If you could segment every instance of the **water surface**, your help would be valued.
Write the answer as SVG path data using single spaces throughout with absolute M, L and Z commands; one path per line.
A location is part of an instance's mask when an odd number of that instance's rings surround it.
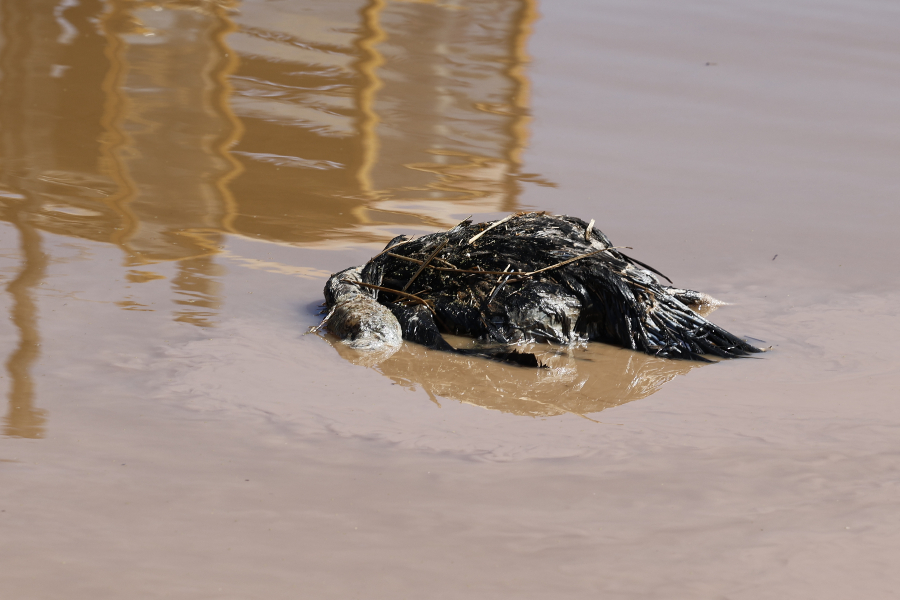
M 0 312 L 2 418 L 0 436 L 2 588 L 17 597 L 66 598 L 428 597 L 439 598 L 891 598 L 897 593 L 899 363 L 892 346 L 900 330 L 897 250 L 900 63 L 896 39 L 900 12 L 887 2 L 635 2 L 533 1 L 250 1 L 0 0 Z M 395 235 L 431 232 L 468 217 L 491 219 L 524 209 L 581 216 L 681 285 L 711 293 L 728 303 L 711 318 L 774 349 L 762 358 L 707 365 L 658 359 L 599 344 L 569 351 L 546 349 L 554 369 L 539 372 L 434 353 L 410 344 L 380 363 L 305 330 L 317 322 L 322 285 L 330 273 L 364 261 Z

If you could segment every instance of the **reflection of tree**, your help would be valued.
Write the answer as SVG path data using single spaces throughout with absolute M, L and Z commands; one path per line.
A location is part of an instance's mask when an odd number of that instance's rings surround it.
M 122 207 L 127 229 L 118 241 L 139 261 L 175 260 L 209 253 L 213 248 L 191 232 L 222 231 L 232 202 L 218 182 L 231 176 L 236 166 L 223 155 L 222 141 L 232 142 L 237 128 L 234 118 L 222 113 L 221 89 L 231 61 L 221 46 L 221 38 L 229 28 L 210 2 L 210 11 L 136 9 L 133 2 L 112 1 L 113 10 L 104 16 L 116 81 L 108 87 L 111 97 L 106 123 L 110 139 L 119 141 L 107 149 L 107 158 L 129 182 L 121 186 L 113 202 Z
M 225 13 L 232 1 L 198 3 L 83 0 L 78 3 L 29 2 L 21 0 L 0 0 L 7 29 L 3 66 L 5 173 L 16 167 L 18 176 L 9 186 L 19 193 L 30 193 L 37 199 L 27 221 L 53 233 L 113 243 L 121 247 L 129 264 L 137 265 L 161 261 L 193 260 L 217 252 L 222 233 L 229 230 L 234 211 L 227 183 L 241 168 L 226 152 L 240 133 L 240 124 L 230 112 L 228 77 L 236 65 L 236 56 L 224 45 L 224 37 L 235 28 Z M 189 296 L 205 285 L 207 312 L 216 305 L 215 266 L 208 259 L 184 268 L 173 289 L 180 297 L 185 287 L 184 274 L 196 275 Z M 21 140 L 20 148 L 10 150 L 13 136 Z M 194 309 L 179 310 L 179 319 Z M 205 316 L 190 322 L 206 324 Z M 197 265 L 208 265 L 204 274 Z
M 174 288 L 178 291 L 180 298 L 174 302 L 182 307 L 176 314 L 176 320 L 200 326 L 208 326 L 212 324 L 211 319 L 215 316 L 220 304 L 217 293 L 219 285 L 217 279 L 221 274 L 222 268 L 215 264 L 211 256 L 203 256 L 179 261 L 179 272 L 172 282 Z
M 9 404 L 3 431 L 7 436 L 43 437 L 45 413 L 34 406 L 35 394 L 31 368 L 39 356 L 40 339 L 34 290 L 44 276 L 47 260 L 42 248 L 40 234 L 29 217 L 42 207 L 34 192 L 21 184 L 31 173 L 28 162 L 19 160 L 40 145 L 29 138 L 27 124 L 22 118 L 22 107 L 38 101 L 39 86 L 29 85 L 30 69 L 41 68 L 44 57 L 33 51 L 35 32 L 40 36 L 47 24 L 31 18 L 24 1 L 0 5 L 0 15 L 4 44 L 0 56 L 3 77 L 0 81 L 0 150 L 2 157 L 0 164 L 0 179 L 4 188 L 3 218 L 14 226 L 19 234 L 22 264 L 18 274 L 6 287 L 14 302 L 9 317 L 19 333 L 18 346 L 7 359 L 6 367 L 10 377 Z
M 293 242 L 316 243 L 346 234 L 369 241 L 386 238 L 385 224 L 442 225 L 459 212 L 509 211 L 517 208 L 519 155 L 526 141 L 528 86 L 524 75 L 525 45 L 535 13 L 533 0 L 444 3 L 369 2 L 312 2 L 292 8 L 279 5 L 277 14 L 261 4 L 245 5 L 242 25 L 230 41 L 242 58 L 236 81 L 235 110 L 247 127 L 236 153 L 245 167 L 233 186 L 239 206 L 253 203 L 236 222 L 236 228 Z M 310 11 L 316 19 L 302 19 Z
M 520 69 L 526 60 L 524 44 L 534 13 L 531 2 L 510 2 L 503 0 L 482 0 L 455 5 L 419 3 L 395 3 L 383 12 L 380 21 L 386 37 L 379 49 L 385 58 L 377 104 L 385 114 L 380 134 L 381 154 L 373 170 L 373 187 L 385 190 L 410 190 L 400 196 L 446 198 L 464 203 L 467 198 L 479 198 L 479 205 L 497 211 L 515 210 L 515 191 L 510 177 L 518 170 L 518 155 L 526 140 L 527 86 Z M 409 173 L 405 166 L 426 162 L 455 167 L 457 181 L 467 178 L 472 192 L 465 194 L 465 187 L 450 190 L 424 173 Z M 486 184 L 499 188 L 491 194 L 478 189 Z M 479 166 L 491 163 L 493 169 L 485 170 Z
M 3 0 L 4 56 L 2 63 L 3 123 L 3 171 L 8 176 L 16 174 L 7 184 L 17 192 L 33 194 L 37 200 L 28 217 L 29 221 L 43 230 L 107 242 L 108 233 L 120 225 L 118 215 L 101 200 L 111 194 L 116 184 L 101 172 L 99 153 L 103 104 L 102 83 L 109 65 L 104 55 L 105 40 L 97 32 L 92 20 L 103 7 L 99 1 L 86 0 L 54 15 L 55 3 L 23 0 Z
M 375 357 L 381 360 L 374 368 L 403 387 L 410 389 L 420 386 L 437 403 L 439 398 L 448 398 L 481 407 L 526 416 L 552 416 L 569 413 L 582 416 L 650 396 L 660 390 L 665 383 L 698 367 L 703 363 L 663 359 L 595 343 L 584 349 L 568 350 L 538 345 L 533 349 L 550 368 L 546 369 L 531 369 L 507 365 L 491 361 L 429 350 L 419 345 L 407 343 L 399 351 L 388 357 Z M 335 349 L 345 358 L 355 363 L 372 366 L 369 353 L 354 350 L 338 342 L 332 342 Z M 586 362 L 590 362 L 590 368 L 580 368 Z
M 126 252 L 132 265 L 171 259 L 179 262 L 179 274 L 172 282 L 180 306 L 175 318 L 198 325 L 208 325 L 218 305 L 217 267 L 211 257 L 221 244 L 221 234 L 230 228 L 235 206 L 227 184 L 240 169 L 226 151 L 240 133 L 240 125 L 229 110 L 227 78 L 237 64 L 223 39 L 234 27 L 224 11 L 232 2 L 208 2 L 201 7 L 180 2 L 142 3 L 114 0 L 101 21 L 108 38 L 112 67 L 106 84 L 109 100 L 104 122 L 108 133 L 104 153 L 120 184 L 110 203 L 118 207 L 123 217 L 122 232 L 113 238 Z
M 14 302 L 9 317 L 19 333 L 19 342 L 15 351 L 9 356 L 6 365 L 10 377 L 9 410 L 5 420 L 4 434 L 11 436 L 34 438 L 43 436 L 45 411 L 35 408 L 35 392 L 31 369 L 40 354 L 40 339 L 37 308 L 33 294 L 36 287 L 43 278 L 48 262 L 43 251 L 40 235 L 36 228 L 28 222 L 28 214 L 34 207 L 35 201 L 29 197 L 24 199 L 7 213 L 7 219 L 18 229 L 22 259 L 22 268 L 16 277 L 6 287 Z
M 358 240 L 382 240 L 391 234 L 385 225 L 438 225 L 454 212 L 512 210 L 516 205 L 516 175 L 527 122 L 527 86 L 524 47 L 534 15 L 534 0 L 461 0 L 462 11 L 443 4 L 410 4 L 380 0 L 312 0 L 302 3 L 244 2 L 240 29 L 229 15 L 237 0 L 0 0 L 0 218 L 17 227 L 22 243 L 22 268 L 8 289 L 14 300 L 13 318 L 22 342 L 8 364 L 16 390 L 31 390 L 29 369 L 37 357 L 37 315 L 33 290 L 45 271 L 40 231 L 117 245 L 129 267 L 174 260 L 178 274 L 172 280 L 176 319 L 202 326 L 213 324 L 220 301 L 215 257 L 227 232 L 309 246 L 351 233 Z M 135 284 L 159 277 L 155 273 L 134 270 L 128 280 Z M 136 311 L 141 305 L 128 300 L 116 304 Z
M 17 186 L 38 192 L 42 208 L 31 216 L 38 229 L 118 244 L 131 264 L 188 259 L 217 253 L 222 232 L 241 232 L 257 237 L 309 244 L 352 230 L 357 239 L 383 239 L 388 233 L 377 224 L 440 224 L 458 210 L 476 211 L 458 203 L 478 200 L 477 211 L 514 210 L 519 154 L 526 138 L 527 90 L 525 44 L 534 15 L 533 0 L 464 2 L 459 6 L 397 3 L 380 0 L 315 0 L 298 5 L 246 2 L 239 29 L 227 13 L 234 0 L 196 2 L 119 0 L 70 2 L 0 0 L 8 34 L 4 45 L 28 49 L 6 54 L 6 96 L 25 93 L 29 103 L 7 103 L 8 123 L 16 122 L 26 131 L 27 151 L 16 158 L 30 165 Z
M 69 3 L 45 0 L 0 0 L 0 154 L 0 217 L 18 229 L 23 267 L 7 288 L 14 301 L 10 316 L 21 337 L 17 348 L 6 361 L 11 380 L 6 432 L 10 435 L 41 436 L 43 417 L 33 406 L 34 386 L 30 371 L 39 355 L 38 313 L 33 289 L 42 279 L 48 259 L 43 250 L 39 230 L 120 245 L 131 264 L 170 260 L 185 261 L 172 283 L 181 304 L 175 318 L 205 326 L 218 304 L 217 268 L 207 256 L 214 251 L 233 211 L 226 183 L 240 167 L 225 154 L 240 130 L 229 110 L 227 78 L 236 62 L 222 40 L 234 28 L 224 11 L 233 2 L 173 3 L 84 0 Z M 165 35 L 151 36 L 139 17 L 164 21 Z

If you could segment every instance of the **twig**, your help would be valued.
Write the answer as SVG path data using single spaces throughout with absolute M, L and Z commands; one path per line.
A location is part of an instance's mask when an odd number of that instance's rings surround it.
M 421 273 L 428 265 L 447 244 L 448 240 L 445 239 L 431 254 L 423 263 L 415 273 L 404 286 L 401 290 L 405 292 L 409 287 Z
M 409 243 L 418 239 L 423 236 L 413 237 L 402 241 L 381 251 L 381 252 L 372 257 L 370 261 L 402 245 Z M 464 219 L 446 231 L 449 232 L 470 220 L 473 216 L 471 215 Z
M 466 245 L 470 245 L 486 233 L 492 229 L 508 221 L 516 215 L 515 213 L 510 215 L 500 220 L 495 222 L 489 226 L 479 233 L 470 238 L 466 243 Z
M 408 293 L 398 290 L 357 281 L 343 279 L 341 282 L 353 284 L 377 290 L 395 294 L 416 300 L 420 303 L 430 307 L 427 301 L 416 295 Z
M 333 314 L 335 310 L 335 307 L 332 307 L 318 325 L 314 326 L 310 326 L 307 331 L 304 335 L 315 333 L 322 329 L 322 328 Z
M 424 261 L 410 257 L 388 252 L 388 256 L 399 259 L 404 260 L 418 264 L 422 264 Z M 431 266 L 432 269 L 442 269 L 439 267 Z M 445 263 L 446 261 L 441 260 Z
M 590 240 L 591 231 L 592 231 L 595 221 L 594 219 L 591 219 L 585 231 L 585 240 L 588 241 Z
M 464 223 L 471 220 L 472 216 L 473 215 L 469 215 L 469 216 L 458 223 L 446 231 L 448 232 L 451 231 L 457 227 L 458 227 Z
M 606 251 L 625 247 L 610 247 L 604 249 L 598 250 L 571 258 L 561 262 L 533 271 L 528 272 L 520 271 L 487 271 L 481 270 L 438 267 L 431 265 L 426 265 L 432 269 L 447 272 L 465 273 L 470 274 L 524 276 L 530 276 L 568 264 Z M 388 256 L 416 263 L 421 265 L 424 261 L 388 252 Z
M 566 265 L 567 264 L 604 252 L 611 248 L 604 248 L 606 249 L 599 250 L 578 256 L 568 259 L 559 263 L 530 272 L 525 275 L 530 276 Z
M 455 265 L 444 259 L 437 257 L 431 262 L 436 263 L 438 263 L 450 268 L 457 268 Z
M 497 282 L 491 292 L 488 296 L 488 299 L 485 305 L 489 305 L 493 301 L 495 294 L 504 283 L 509 279 L 510 275 L 507 275 L 505 280 L 502 275 L 498 278 Z M 507 272 L 511 268 L 511 264 L 508 264 L 504 271 Z
M 388 253 L 398 247 L 416 240 L 419 238 L 414 237 L 406 240 L 401 241 L 394 245 L 386 248 L 379 253 L 374 256 L 370 260 L 370 262 L 376 258 L 386 253 Z
M 416 301 L 425 306 L 430 311 L 441 326 L 443 326 L 446 331 L 452 331 L 440 317 L 428 301 L 416 295 L 393 289 L 357 281 L 345 280 L 341 280 L 342 282 L 354 284 L 382 291 L 399 295 Z
M 443 267 L 439 267 L 432 265 L 428 265 L 429 268 L 440 271 L 449 272 L 464 273 L 488 275 L 501 275 L 505 274 L 518 275 L 523 275 L 526 273 L 524 272 L 487 271 L 470 269 L 463 269 Z M 391 253 L 388 253 L 388 256 L 415 263 L 420 264 L 424 262 L 422 260 Z

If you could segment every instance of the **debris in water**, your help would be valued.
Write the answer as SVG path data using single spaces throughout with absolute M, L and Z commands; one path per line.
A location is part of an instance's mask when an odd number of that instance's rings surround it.
M 363 266 L 349 268 L 330 277 L 324 291 L 329 314 L 322 323 L 353 348 L 380 350 L 399 346 L 403 338 L 442 351 L 477 355 L 531 367 L 541 366 L 535 355 L 516 351 L 515 344 L 543 341 L 558 344 L 575 344 L 593 340 L 615 344 L 661 357 L 706 360 L 705 355 L 732 358 L 763 351 L 702 317 L 722 303 L 703 293 L 660 284 L 654 275 L 672 281 L 655 269 L 621 252 L 600 230 L 578 218 L 537 213 L 517 213 L 495 222 L 474 224 L 468 219 L 448 230 L 413 239 L 401 235 Z M 471 336 L 491 345 L 473 350 L 454 349 L 443 337 L 442 333 Z

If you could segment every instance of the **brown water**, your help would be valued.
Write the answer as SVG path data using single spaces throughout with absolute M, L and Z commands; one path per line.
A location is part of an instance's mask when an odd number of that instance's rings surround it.
M 0 0 L 0 300 L 4 411 L 0 428 L 0 590 L 9 598 L 885 598 L 900 594 L 899 360 L 894 347 L 900 330 L 900 201 L 900 11 L 894 3 L 863 0 L 727 2 L 279 0 L 253 1 Z M 730 302 L 712 316 L 717 323 L 775 348 L 762 358 L 707 366 L 657 359 L 598 344 L 574 351 L 545 349 L 554 369 L 538 372 L 434 353 L 409 345 L 381 363 L 305 330 L 316 322 L 322 284 L 330 272 L 363 262 L 392 237 L 530 209 L 580 215 L 681 284 Z

